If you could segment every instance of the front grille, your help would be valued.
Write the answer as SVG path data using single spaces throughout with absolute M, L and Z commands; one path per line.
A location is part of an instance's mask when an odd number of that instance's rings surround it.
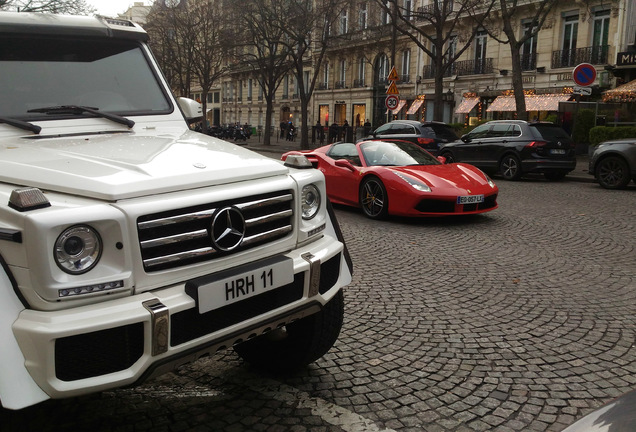
M 62 338 L 55 340 L 55 367 L 56 377 L 63 381 L 72 381 L 99 376 L 127 369 L 133 365 L 143 354 L 144 346 L 144 332 L 143 323 L 136 323 L 125 326 Z
M 279 191 L 271 193 L 256 195 L 173 210 L 139 217 L 137 222 L 138 232 L 144 269 L 149 272 L 175 268 L 199 262 L 207 261 L 268 243 L 283 238 L 292 231 L 293 215 L 293 196 L 291 191 Z M 245 221 L 243 239 L 239 245 L 229 250 L 213 246 L 211 235 L 212 221 L 219 211 L 229 207 L 240 210 Z
M 304 273 L 299 273 L 294 276 L 294 281 L 289 284 L 253 297 L 201 314 L 196 307 L 171 315 L 171 346 L 175 346 L 206 335 L 268 312 L 280 307 L 301 299 L 303 295 L 304 283 Z

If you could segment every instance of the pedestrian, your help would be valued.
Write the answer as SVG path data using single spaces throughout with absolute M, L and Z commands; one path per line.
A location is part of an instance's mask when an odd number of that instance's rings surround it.
M 365 137 L 369 136 L 371 133 L 372 126 L 368 119 L 366 119 L 366 120 L 363 127 L 363 133 Z

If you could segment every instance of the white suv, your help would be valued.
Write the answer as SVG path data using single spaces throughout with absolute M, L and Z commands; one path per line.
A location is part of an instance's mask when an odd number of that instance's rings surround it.
M 351 282 L 351 263 L 326 197 L 324 177 L 303 156 L 282 163 L 223 141 L 190 130 L 146 43 L 148 35 L 133 21 L 6 12 L 0 14 L 0 304 L 0 400 L 5 408 L 19 409 L 49 398 L 68 397 L 134 383 L 232 345 L 241 356 L 261 368 L 289 369 L 312 362 L 328 351 L 338 336 L 343 320 L 343 287 Z

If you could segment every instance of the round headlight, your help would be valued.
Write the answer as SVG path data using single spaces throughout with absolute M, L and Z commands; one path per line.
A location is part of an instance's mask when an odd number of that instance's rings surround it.
M 313 218 L 318 212 L 320 208 L 321 198 L 320 192 L 315 185 L 311 184 L 303 187 L 301 201 L 302 199 L 302 215 L 303 219 L 307 220 Z
M 91 227 L 83 225 L 78 225 L 67 229 L 58 237 L 55 243 L 54 256 L 57 265 L 64 271 L 71 274 L 79 274 L 87 272 L 96 265 L 100 258 L 102 250 L 102 245 L 101 240 L 97 232 Z

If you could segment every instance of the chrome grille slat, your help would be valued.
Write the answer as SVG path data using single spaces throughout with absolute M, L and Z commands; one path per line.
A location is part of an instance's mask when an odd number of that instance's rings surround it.
M 291 226 L 286 226 L 278 229 L 267 232 L 261 233 L 257 235 L 246 237 L 243 241 L 243 245 L 249 245 L 254 243 L 260 241 L 274 237 L 278 236 L 280 234 L 291 232 L 292 228 Z
M 174 224 L 178 223 L 185 222 L 197 219 L 202 219 L 210 217 L 217 209 L 212 209 L 204 211 L 180 215 L 176 216 L 157 219 L 139 223 L 138 226 L 139 229 L 148 229 L 156 227 L 163 226 L 167 224 Z
M 211 248 L 204 248 L 187 252 L 185 252 L 144 260 L 144 265 L 148 267 L 156 266 L 162 264 L 179 261 L 184 259 L 213 254 L 217 252 Z
M 183 241 L 191 240 L 199 238 L 204 238 L 208 237 L 208 230 L 197 230 L 197 231 L 180 234 L 167 237 L 164 237 L 146 241 L 142 241 L 141 244 L 142 249 L 171 244 L 172 243 L 177 243 Z
M 290 209 L 284 211 L 269 215 L 250 219 L 245 221 L 248 227 L 252 227 L 261 224 L 288 217 L 290 217 L 294 212 Z
M 200 262 L 212 260 L 247 249 L 263 245 L 283 238 L 293 231 L 294 213 L 294 196 L 291 190 L 283 190 L 268 193 L 215 202 L 201 204 L 179 209 L 168 209 L 159 213 L 139 217 L 137 224 L 140 248 L 145 270 L 150 272 L 176 268 Z M 229 207 L 239 209 L 244 219 L 244 238 L 237 248 L 226 249 L 214 244 L 212 223 L 217 213 Z

